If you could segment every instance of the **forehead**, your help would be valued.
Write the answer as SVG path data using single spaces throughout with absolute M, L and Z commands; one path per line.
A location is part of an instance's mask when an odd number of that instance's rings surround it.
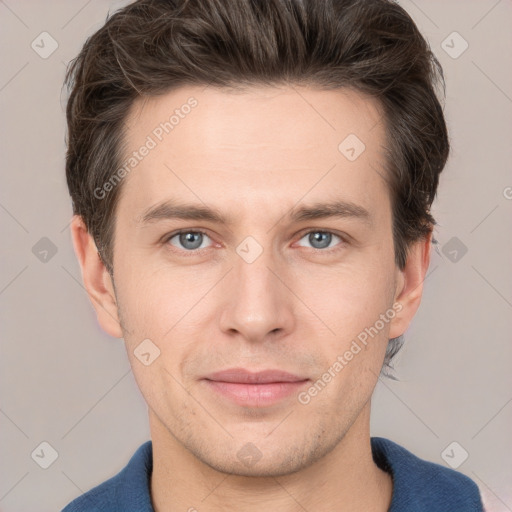
M 126 156 L 134 162 L 123 182 L 123 197 L 128 196 L 132 209 L 140 212 L 170 195 L 205 203 L 217 198 L 217 204 L 225 202 L 259 208 L 281 199 L 298 200 L 307 193 L 312 201 L 339 191 L 337 198 L 358 199 L 368 205 L 385 191 L 384 174 L 384 123 L 378 100 L 352 90 L 322 90 L 295 86 L 271 87 L 253 87 L 240 91 L 195 86 L 180 88 L 160 96 L 136 101 L 129 112 L 126 122 Z
M 135 143 L 137 139 L 145 135 L 151 135 L 157 139 L 185 138 L 191 135 L 205 137 L 198 141 L 204 151 L 214 144 L 232 141 L 240 147 L 256 144 L 284 147 L 290 142 L 296 142 L 295 147 L 315 141 L 314 132 L 319 140 L 327 137 L 326 143 L 335 142 L 345 134 L 353 133 L 363 138 L 380 123 L 382 115 L 380 104 L 376 98 L 348 88 L 329 90 L 289 85 L 291 86 L 254 86 L 239 90 L 197 86 L 181 87 L 162 95 L 137 99 L 132 105 L 125 123 L 128 141 Z M 379 129 L 374 135 L 379 136 Z

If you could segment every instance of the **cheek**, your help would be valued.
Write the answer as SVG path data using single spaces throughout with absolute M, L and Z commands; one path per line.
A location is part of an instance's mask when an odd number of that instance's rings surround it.
M 119 289 L 118 298 L 122 313 L 123 324 L 126 328 L 125 340 L 131 348 L 142 340 L 148 338 L 154 341 L 159 347 L 163 355 L 172 353 L 171 361 L 177 361 L 177 356 L 188 350 L 194 337 L 205 330 L 199 326 L 205 317 L 205 307 L 213 307 L 208 301 L 208 292 L 218 280 L 217 272 L 192 272 L 188 269 L 178 269 L 169 265 L 160 265 L 156 268 L 147 268 L 141 263 L 135 264 L 125 267 L 125 273 L 119 272 L 119 279 L 123 284 Z
M 328 332 L 336 340 L 338 349 L 344 344 L 348 343 L 360 333 L 374 325 L 380 315 L 385 313 L 390 307 L 393 296 L 393 266 L 388 264 L 384 261 L 373 261 L 369 260 L 358 265 L 340 266 L 327 272 L 311 272 L 299 282 L 297 288 L 299 296 L 303 297 L 306 304 L 330 328 Z
M 176 382 L 181 382 L 180 363 L 187 358 L 192 346 L 190 342 L 192 333 L 183 331 L 189 301 L 180 291 L 181 284 L 169 278 L 165 279 L 152 273 L 138 272 L 134 270 L 122 275 L 124 285 L 118 291 L 118 301 L 125 330 L 125 344 L 136 381 L 149 405 L 158 410 L 158 404 L 166 400 L 164 395 L 171 389 L 179 397 L 180 387 Z M 150 353 L 144 361 L 144 355 Z
M 177 320 L 173 316 L 180 310 L 179 304 L 183 299 L 179 284 L 163 279 L 150 273 L 143 267 L 134 264 L 129 267 L 122 268 L 120 264 L 116 270 L 116 278 L 119 283 L 116 287 L 119 307 L 124 327 L 127 332 L 126 341 L 135 342 L 140 338 L 160 338 L 164 332 L 170 329 Z

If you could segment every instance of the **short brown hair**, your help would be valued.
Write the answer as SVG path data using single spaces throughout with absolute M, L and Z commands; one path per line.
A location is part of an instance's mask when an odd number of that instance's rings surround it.
M 66 174 L 74 212 L 82 217 L 108 270 L 112 275 L 115 211 L 121 186 L 113 187 L 103 199 L 93 192 L 104 185 L 123 162 L 124 124 L 128 110 L 137 98 L 162 94 L 180 86 L 208 84 L 219 87 L 241 87 L 253 85 L 297 84 L 329 89 L 348 87 L 379 99 L 384 112 L 387 138 L 386 155 L 387 178 L 392 203 L 393 237 L 396 265 L 404 269 L 410 244 L 429 235 L 436 223 L 430 212 L 442 170 L 449 155 L 449 141 L 442 108 L 436 94 L 437 84 L 445 88 L 442 68 L 413 21 L 403 8 L 390 0 L 138 0 L 107 17 L 105 25 L 88 38 L 78 56 L 71 63 L 65 78 L 70 91 L 66 112 L 68 127 Z M 388 347 L 385 364 L 389 362 L 400 346 L 396 338 Z

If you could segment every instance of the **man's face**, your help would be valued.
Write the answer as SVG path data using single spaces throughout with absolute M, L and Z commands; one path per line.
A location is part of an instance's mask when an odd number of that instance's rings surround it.
M 150 137 L 156 144 L 124 180 L 116 217 L 114 256 L 114 284 L 127 350 L 138 385 L 149 407 L 151 426 L 214 469 L 242 475 L 277 475 L 300 470 L 330 452 L 352 427 L 367 423 L 371 396 L 381 368 L 388 339 L 399 335 L 390 311 L 397 296 L 401 275 L 394 263 L 390 196 L 384 177 L 384 127 L 376 101 L 352 91 L 324 91 L 296 88 L 253 88 L 239 94 L 212 88 L 187 87 L 134 106 L 127 122 L 128 154 L 139 149 Z M 252 372 L 275 369 L 297 375 L 302 382 L 281 386 L 282 395 L 269 397 L 277 388 L 276 384 L 262 388 L 212 384 L 207 378 L 215 372 L 239 367 Z M 167 203 L 216 209 L 229 223 L 205 219 L 167 218 L 162 208 L 157 215 L 147 215 L 153 207 Z M 347 215 L 297 220 L 292 214 L 316 204 L 344 202 L 358 207 Z M 169 133 L 154 130 L 193 95 L 198 105 L 180 110 L 182 115 Z M 324 386 L 308 391 L 331 367 L 331 379 L 323 377 Z M 373 327 L 365 345 L 357 336 Z M 349 360 L 343 355 L 352 349 L 353 357 Z M 388 321 L 377 322 L 383 313 Z

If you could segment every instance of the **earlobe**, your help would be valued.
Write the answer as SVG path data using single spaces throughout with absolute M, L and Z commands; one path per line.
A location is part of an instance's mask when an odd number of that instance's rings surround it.
M 73 241 L 74 249 L 81 268 L 83 282 L 97 315 L 98 321 L 105 332 L 116 338 L 123 338 L 123 333 L 121 327 L 112 279 L 98 253 L 96 245 L 93 238 L 88 232 L 81 216 L 75 215 L 72 220 L 70 227 Z
M 412 244 L 409 251 L 406 264 L 404 269 L 398 271 L 397 288 L 396 286 L 395 302 L 400 304 L 399 312 L 393 320 L 390 327 L 389 338 L 394 338 L 403 335 L 419 307 L 423 291 L 423 283 L 430 263 L 432 231 L 429 236 Z

